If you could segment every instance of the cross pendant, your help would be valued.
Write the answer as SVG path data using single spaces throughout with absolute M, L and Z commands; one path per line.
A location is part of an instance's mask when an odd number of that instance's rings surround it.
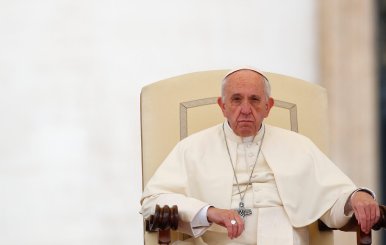
M 240 200 L 239 207 L 240 208 L 236 209 L 238 213 L 241 217 L 245 218 L 245 216 L 250 215 L 252 214 L 252 210 L 251 209 L 247 209 L 244 207 L 244 203 L 241 201 Z

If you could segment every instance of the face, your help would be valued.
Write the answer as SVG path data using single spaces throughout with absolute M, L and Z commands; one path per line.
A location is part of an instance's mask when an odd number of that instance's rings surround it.
M 259 130 L 263 121 L 269 114 L 270 110 L 274 104 L 274 99 L 266 97 L 264 87 L 264 78 L 259 74 L 250 70 L 240 70 L 228 76 L 228 80 L 224 88 L 224 94 L 225 100 L 224 102 L 220 96 L 218 99 L 218 103 L 224 115 L 227 119 L 230 126 L 236 135 L 243 137 L 255 136 Z

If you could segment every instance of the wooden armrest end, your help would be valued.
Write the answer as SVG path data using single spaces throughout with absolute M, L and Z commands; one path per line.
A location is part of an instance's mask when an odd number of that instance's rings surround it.
M 331 228 L 326 225 L 320 220 L 318 220 L 318 227 L 320 231 L 339 230 L 347 232 L 353 231 L 357 232 L 357 244 L 360 245 L 368 245 L 372 244 L 371 233 L 367 234 L 363 233 L 361 230 L 357 220 L 354 215 L 353 215 L 349 221 L 346 225 L 338 229 L 335 228 Z M 386 206 L 384 205 L 379 205 L 380 211 L 380 217 L 378 221 L 372 228 L 374 230 L 386 229 Z
M 170 229 L 175 230 L 178 228 L 178 222 L 179 218 L 178 213 L 178 209 L 176 205 L 172 206 L 172 208 L 166 205 L 162 208 L 158 205 L 156 205 L 155 213 L 145 220 L 145 228 L 147 232 L 158 232 L 158 240 L 159 244 L 168 244 L 171 242 L 170 235 Z

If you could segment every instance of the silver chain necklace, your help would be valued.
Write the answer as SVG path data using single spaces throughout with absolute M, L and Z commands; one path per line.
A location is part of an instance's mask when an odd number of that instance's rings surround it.
M 224 127 L 224 123 L 222 126 L 227 151 L 230 161 L 236 182 L 240 197 L 239 208 L 235 209 L 241 217 L 245 218 L 245 216 L 253 214 L 251 209 L 245 209 L 244 198 L 247 191 L 248 187 L 251 183 L 252 176 L 255 168 L 257 164 L 258 158 L 260 154 L 265 134 L 265 126 L 264 129 L 263 134 L 256 158 L 247 184 L 244 191 L 242 192 L 241 193 L 240 187 L 236 173 L 234 164 L 233 163 L 230 152 Z

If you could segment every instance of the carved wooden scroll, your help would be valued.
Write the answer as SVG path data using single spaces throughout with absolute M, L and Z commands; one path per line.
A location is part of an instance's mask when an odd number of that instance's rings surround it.
M 177 206 L 175 204 L 171 209 L 168 205 L 161 208 L 159 205 L 156 205 L 155 213 L 145 220 L 146 231 L 151 232 L 158 232 L 158 243 L 164 245 L 169 245 L 171 241 L 170 236 L 170 229 L 175 230 L 178 228 L 178 221 L 179 219 Z
M 372 243 L 371 231 L 367 234 L 361 231 L 360 227 L 357 220 L 354 215 L 353 216 L 348 223 L 344 226 L 338 229 L 333 229 L 328 227 L 321 221 L 320 220 L 318 224 L 320 232 L 321 231 L 336 230 L 347 231 L 345 232 L 355 231 L 357 234 L 357 245 L 371 245 Z M 386 229 L 386 206 L 382 205 L 380 205 L 380 218 L 378 221 L 372 228 L 374 230 Z

